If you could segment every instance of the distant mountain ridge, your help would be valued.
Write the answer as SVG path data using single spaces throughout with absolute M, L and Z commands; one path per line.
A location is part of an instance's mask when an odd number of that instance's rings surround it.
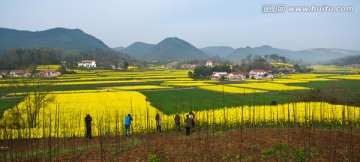
M 203 48 L 200 49 L 208 55 L 212 57 L 214 56 L 218 56 L 222 58 L 224 58 L 228 56 L 233 50 L 234 52 L 234 48 L 233 48 L 229 46 L 212 46 Z
M 112 50 L 120 52 L 126 48 L 124 47 L 114 47 L 116 48 L 112 48 Z
M 268 45 L 262 45 L 264 46 L 256 47 L 252 48 L 248 46 L 244 48 L 238 48 L 231 52 L 226 58 L 226 59 L 231 60 L 238 60 L 244 58 L 249 55 L 255 56 L 256 55 L 260 55 L 277 54 L 283 56 L 284 56 L 293 60 L 302 60 L 309 63 L 316 63 L 322 61 L 340 58 L 342 57 L 360 54 L 360 51 L 348 50 L 342 49 L 320 48 L 311 49 L 296 51 L 294 51 L 283 49 L 274 48 Z
M 9 48 L 32 48 L 42 46 L 40 47 L 53 48 L 60 48 L 66 51 L 72 50 L 77 51 L 85 51 L 98 48 L 105 49 L 110 48 L 100 40 L 91 35 L 87 34 L 79 29 L 55 28 L 43 31 L 38 31 L 34 32 L 30 31 L 17 30 L 4 28 L 0 28 L 0 51 Z
M 277 54 L 295 60 L 302 60 L 305 62 L 315 64 L 313 63 L 323 62 L 348 56 L 359 55 L 360 51 L 342 49 L 326 48 L 318 48 L 295 51 L 284 49 L 275 48 L 268 45 L 261 46 L 252 48 L 248 46 L 243 48 L 234 48 L 227 46 L 212 46 L 199 49 L 184 40 L 174 37 L 163 39 L 159 44 L 151 44 L 140 42 L 136 42 L 125 48 L 121 47 L 112 49 L 126 53 L 140 60 L 164 61 L 175 60 L 182 60 L 205 59 L 216 56 L 219 56 L 230 61 L 235 61 L 244 58 L 249 55 L 262 55 Z M 79 29 L 56 28 L 43 31 L 39 31 L 35 32 L 18 30 L 4 28 L 0 28 L 0 52 L 8 48 L 32 48 L 36 47 L 59 48 L 68 51 L 87 51 L 98 48 L 101 49 L 110 49 L 102 41 L 91 35 L 86 33 Z
M 186 60 L 201 59 L 205 59 L 208 57 L 204 52 L 185 41 L 176 37 L 170 37 L 172 38 L 167 38 L 157 44 L 149 50 L 145 57 L 148 60 L 158 60 L 162 61 L 173 60 Z
M 136 58 L 137 59 L 141 59 L 139 60 L 143 59 L 143 58 L 149 51 L 153 46 L 154 48 L 154 45 L 153 44 L 149 44 L 142 42 L 136 42 L 132 44 L 125 48 L 120 52 L 122 52 L 126 53 Z
M 341 58 L 335 59 L 330 60 L 323 63 L 325 65 L 333 65 L 342 66 L 354 64 L 360 64 L 360 54 L 358 55 L 346 56 Z

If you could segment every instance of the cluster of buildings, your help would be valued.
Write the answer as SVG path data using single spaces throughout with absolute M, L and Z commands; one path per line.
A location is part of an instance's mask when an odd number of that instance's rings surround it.
M 39 70 L 35 73 L 32 73 L 32 70 L 27 69 L 25 70 L 0 70 L 0 79 L 7 77 L 35 77 L 48 78 L 60 76 L 62 74 L 59 71 L 50 69 L 48 70 Z
M 34 74 L 33 71 L 29 69 L 24 69 L 26 70 L 0 70 L 0 79 L 8 77 L 30 77 L 47 78 L 51 78 L 60 76 L 61 74 L 62 73 L 55 69 L 37 70 Z M 95 60 L 83 60 L 78 63 L 78 67 L 95 68 L 96 68 L 96 64 Z
M 274 78 L 274 74 L 270 70 L 254 69 L 255 70 L 251 70 L 249 73 L 245 72 L 233 72 L 229 73 L 225 72 L 213 72 L 213 73 L 210 78 L 213 80 L 224 79 L 230 80 L 231 81 L 235 81 L 244 80 L 248 78 L 251 79 L 270 79 Z
M 167 64 L 162 67 L 169 68 L 174 68 L 189 69 L 191 70 L 196 68 L 199 65 L 204 65 L 208 67 L 214 67 L 214 63 L 210 60 L 198 60 L 194 61 L 198 63 L 194 64 L 182 64 L 178 61 L 174 61 Z

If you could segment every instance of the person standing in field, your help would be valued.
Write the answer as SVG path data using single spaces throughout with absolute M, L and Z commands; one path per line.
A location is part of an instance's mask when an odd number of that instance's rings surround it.
M 159 114 L 160 113 L 157 113 L 155 118 L 156 122 L 157 132 L 160 133 L 161 133 L 161 118 Z
M 85 118 L 86 132 L 86 138 L 87 138 L 91 139 L 92 137 L 91 130 L 91 126 L 92 118 L 88 113 L 87 116 Z
M 175 120 L 175 125 L 177 130 L 180 131 L 180 117 L 178 113 L 177 113 L 174 120 Z
M 194 129 L 195 126 L 195 115 L 192 110 L 191 112 L 190 110 L 189 115 L 190 119 L 191 117 L 191 124 Z
M 133 120 L 130 114 L 128 114 L 125 118 L 125 125 L 124 123 L 125 127 L 125 133 L 124 131 L 125 136 L 130 136 L 130 131 L 131 121 Z
M 192 126 L 192 119 L 188 116 L 190 115 L 186 115 L 185 121 L 186 127 L 186 135 L 190 135 L 190 129 Z

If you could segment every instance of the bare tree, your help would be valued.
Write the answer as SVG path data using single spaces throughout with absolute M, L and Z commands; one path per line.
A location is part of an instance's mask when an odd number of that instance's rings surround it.
M 24 104 L 19 105 L 19 104 L 9 111 L 10 118 L 12 123 L 11 125 L 15 127 L 26 127 L 31 128 L 35 127 L 38 123 L 35 123 L 38 121 L 37 118 L 41 109 L 46 108 L 48 104 L 54 102 L 56 95 L 50 92 L 53 87 L 52 84 L 39 79 L 27 78 L 18 78 L 11 81 L 11 95 L 11 96 L 16 97 L 24 97 Z

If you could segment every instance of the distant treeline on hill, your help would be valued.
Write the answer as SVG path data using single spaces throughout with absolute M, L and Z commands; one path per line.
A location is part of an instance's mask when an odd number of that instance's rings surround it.
M 354 64 L 360 64 L 360 55 L 355 55 L 353 56 L 348 56 L 337 59 L 334 59 L 324 63 L 324 65 L 333 65 L 342 66 Z
M 38 31 L 34 32 L 28 31 L 18 30 L 3 28 L 0 27 L 0 50 L 15 48 L 33 48 L 39 46 L 49 48 L 60 48 L 66 51 L 87 51 L 93 49 L 99 48 L 104 49 L 109 49 L 109 47 L 102 42 L 102 41 L 91 35 L 86 33 L 79 29 L 55 28 L 43 31 Z
M 127 55 L 120 52 L 116 52 L 109 49 L 96 49 L 85 52 L 78 52 L 72 51 L 64 52 L 62 49 L 37 47 L 38 48 L 24 48 L 8 49 L 3 52 L 0 56 L 0 69 L 25 69 L 29 68 L 32 69 L 38 65 L 59 64 L 66 62 L 67 67 L 72 68 L 77 67 L 77 63 L 81 60 L 89 59 L 96 60 L 97 67 L 102 68 L 109 68 L 116 67 L 122 64 L 123 61 L 136 62 L 134 59 Z

